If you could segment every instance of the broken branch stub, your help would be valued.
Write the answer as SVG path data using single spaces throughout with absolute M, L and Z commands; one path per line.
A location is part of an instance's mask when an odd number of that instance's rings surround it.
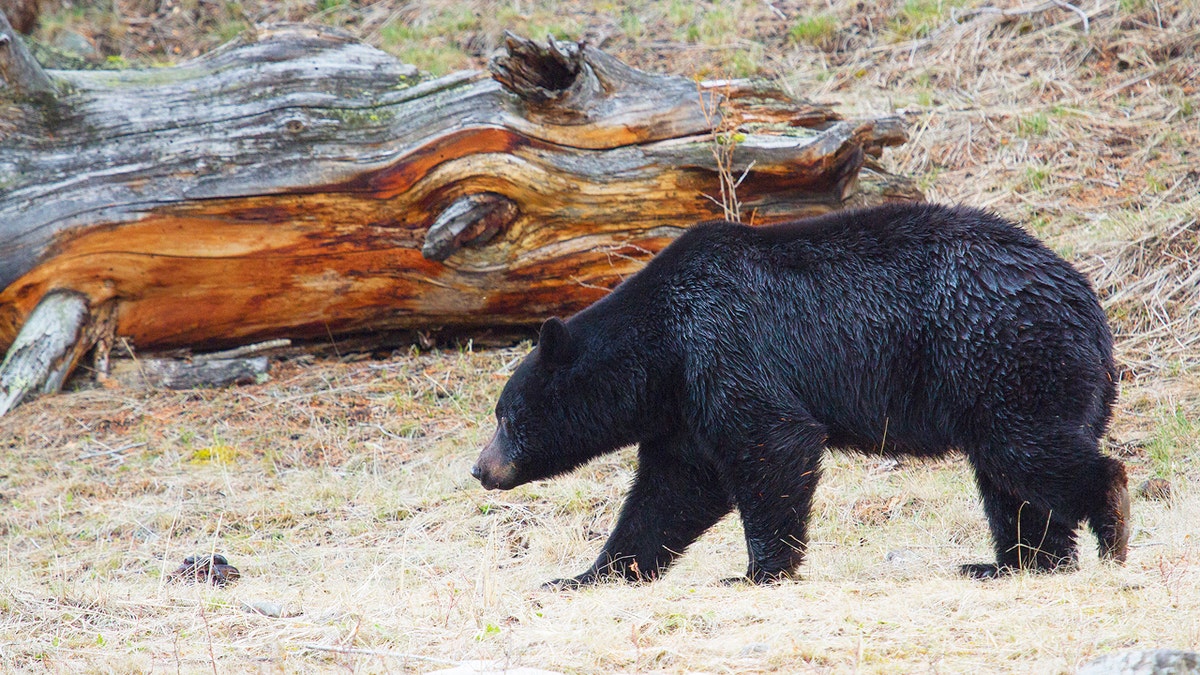
M 578 85 L 580 72 L 583 66 L 582 50 L 578 44 L 558 41 L 552 37 L 548 38 L 547 45 L 542 46 L 506 31 L 505 36 L 505 52 L 493 57 L 488 66 L 493 78 L 524 101 L 537 104 L 544 104 L 562 99 L 571 88 Z
M 32 56 L 17 32 L 9 22 L 3 11 L 0 11 L 0 83 L 15 91 L 18 95 L 33 98 L 53 98 L 55 90 L 53 82 L 45 71 Z
M 422 254 L 426 259 L 441 262 L 463 246 L 479 247 L 487 243 L 515 219 L 518 214 L 517 205 L 502 195 L 493 192 L 461 197 L 440 214 L 428 230 L 422 248 Z
M 563 42 L 550 37 L 542 44 L 506 33 L 505 52 L 493 57 L 488 66 L 493 78 L 515 96 L 514 102 L 521 113 L 517 120 L 527 120 L 537 126 L 522 129 L 542 139 L 574 148 L 604 149 L 662 139 L 707 134 L 713 127 L 712 112 L 720 106 L 721 95 L 686 78 L 651 74 L 632 68 L 604 52 L 581 43 Z
M 57 391 L 74 364 L 72 357 L 88 317 L 88 302 L 81 294 L 70 291 L 54 291 L 44 297 L 31 314 L 7 352 L 0 368 L 0 415 L 5 414 L 28 396 L 36 392 L 52 393 Z

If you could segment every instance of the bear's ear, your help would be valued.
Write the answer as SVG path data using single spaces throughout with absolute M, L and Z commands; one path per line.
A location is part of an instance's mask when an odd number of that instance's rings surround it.
M 560 318 L 552 317 L 541 326 L 538 342 L 538 348 L 542 358 L 548 365 L 561 365 L 569 362 L 572 351 L 572 337 L 566 324 Z

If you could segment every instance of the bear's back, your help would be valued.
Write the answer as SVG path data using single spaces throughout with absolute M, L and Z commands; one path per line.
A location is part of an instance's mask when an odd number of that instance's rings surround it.
M 724 379 L 795 397 L 831 429 L 832 440 L 854 445 L 878 438 L 885 424 L 895 443 L 935 447 L 964 444 L 966 435 L 991 434 L 996 411 L 1011 417 L 1055 415 L 1104 429 L 1114 394 L 1110 331 L 1094 293 L 1084 277 L 1036 239 L 1003 219 L 974 209 L 906 204 L 840 212 L 806 220 L 755 228 L 719 221 L 696 225 L 648 266 L 639 295 L 654 293 L 653 305 L 671 322 L 690 363 L 709 369 L 710 390 Z M 978 418 L 978 410 L 989 410 L 988 420 Z

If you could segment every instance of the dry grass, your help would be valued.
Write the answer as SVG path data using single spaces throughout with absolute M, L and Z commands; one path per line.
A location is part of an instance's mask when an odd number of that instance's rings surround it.
M 1135 486 L 1152 475 L 1170 479 L 1176 496 L 1168 503 L 1135 499 L 1133 548 L 1126 568 L 1103 566 L 1089 553 L 1078 573 L 978 583 L 956 578 L 954 566 L 989 556 L 983 514 L 961 462 L 890 465 L 834 454 L 818 495 L 805 580 L 772 588 L 727 588 L 714 583 L 745 565 L 740 526 L 731 518 L 704 537 L 663 581 L 643 587 L 613 585 L 567 594 L 535 590 L 539 581 L 584 569 L 611 526 L 632 471 L 632 452 L 607 457 L 567 477 L 502 493 L 484 493 L 466 473 L 491 427 L 490 407 L 520 349 L 398 354 L 384 360 L 281 362 L 266 385 L 183 393 L 89 390 L 34 401 L 0 421 L 0 528 L 6 548 L 0 576 L 0 662 L 6 670 L 103 671 L 427 671 L 478 658 L 574 672 L 1068 672 L 1094 655 L 1129 648 L 1200 648 L 1200 466 L 1200 361 L 1197 288 L 1200 118 L 1196 113 L 1200 11 L 1195 2 L 1083 2 L 1089 31 L 1073 11 L 997 1 L 1011 13 L 979 12 L 981 2 L 799 2 L 625 3 L 247 2 L 237 5 L 182 2 L 119 2 L 106 19 L 55 13 L 49 28 L 101 26 L 101 46 L 128 61 L 170 58 L 210 47 L 234 21 L 313 17 L 343 26 L 387 48 L 428 59 L 430 69 L 480 63 L 505 27 L 586 37 L 642 67 L 706 76 L 760 71 L 850 113 L 900 111 L 911 122 L 912 142 L 886 158 L 891 169 L 919 176 L 931 198 L 989 207 L 1023 222 L 1090 273 L 1104 295 L 1127 371 L 1110 450 L 1128 461 Z M 244 577 L 227 589 L 167 584 L 164 577 L 189 553 L 225 553 Z M 246 612 L 244 604 L 275 603 L 281 619 Z
M 632 472 L 630 451 L 604 459 L 566 478 L 501 493 L 483 493 L 466 472 L 489 428 L 489 407 L 519 350 L 398 357 L 384 362 L 286 364 L 269 384 L 212 392 L 163 394 L 86 392 L 35 401 L 4 420 L 5 565 L 0 577 L 0 630 L 3 664 L 10 669 L 107 670 L 220 669 L 319 670 L 338 666 L 367 671 L 435 668 L 439 661 L 498 660 L 577 672 L 706 671 L 1066 671 L 1095 653 L 1131 646 L 1194 646 L 1200 631 L 1200 591 L 1193 566 L 1200 563 L 1192 528 L 1200 514 L 1195 481 L 1182 480 L 1173 504 L 1138 502 L 1132 561 L 1124 570 L 1101 565 L 1089 554 L 1079 573 L 981 584 L 956 577 L 955 564 L 989 556 L 983 518 L 962 462 L 899 465 L 834 455 L 816 501 L 812 550 L 804 581 L 773 588 L 727 588 L 715 583 L 745 565 L 739 525 L 731 518 L 701 540 L 663 582 L 643 587 L 615 585 L 576 593 L 541 592 L 538 582 L 586 567 L 611 525 Z M 165 577 L 188 553 L 220 551 L 242 570 L 243 581 L 226 589 L 167 584 Z M 243 606 L 265 601 L 280 606 L 287 619 L 255 615 Z M 1194 457 L 1184 457 L 1179 474 L 1195 476 Z

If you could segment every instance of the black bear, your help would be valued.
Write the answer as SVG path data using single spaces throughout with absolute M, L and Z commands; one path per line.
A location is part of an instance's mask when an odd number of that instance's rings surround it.
M 604 453 L 638 443 L 638 473 L 613 531 L 593 567 L 577 577 L 550 583 L 574 586 L 613 577 L 654 580 L 703 532 L 736 507 L 743 522 L 750 559 L 745 579 L 759 584 L 792 576 L 805 555 L 807 523 L 824 447 L 928 458 L 961 451 L 973 468 L 995 545 L 996 563 L 963 565 L 964 574 L 985 579 L 1017 569 L 1048 570 L 1072 566 L 1077 560 L 1075 529 L 1085 519 L 1098 538 L 1101 557 L 1123 562 L 1127 551 L 1129 503 L 1124 465 L 1098 452 L 1116 394 L 1111 334 L 1092 286 L 1077 270 L 1023 230 L 996 216 L 974 209 L 908 204 L 844 212 L 762 228 L 712 221 L 691 228 L 613 292 L 566 322 L 551 318 L 542 328 L 538 344 L 514 372 L 496 404 L 497 430 L 471 471 L 486 489 L 504 489 L 571 470 Z

